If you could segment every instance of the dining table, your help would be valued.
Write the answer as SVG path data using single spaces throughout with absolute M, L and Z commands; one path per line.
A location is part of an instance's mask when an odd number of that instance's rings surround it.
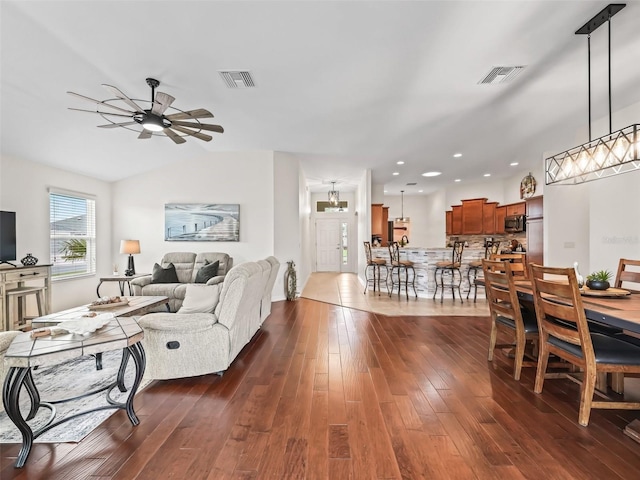
M 584 286 L 581 290 L 585 315 L 588 321 L 605 326 L 624 330 L 630 336 L 637 337 L 640 345 L 640 292 L 628 291 L 617 289 L 611 289 L 611 296 L 605 291 L 596 295 Z M 532 283 L 530 279 L 519 279 L 514 281 L 519 299 L 525 304 L 533 302 Z M 640 443 L 640 419 L 635 419 L 625 427 L 624 433 L 636 441 Z

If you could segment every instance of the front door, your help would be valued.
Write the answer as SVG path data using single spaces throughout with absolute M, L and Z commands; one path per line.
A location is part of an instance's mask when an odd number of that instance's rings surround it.
M 316 271 L 321 272 L 341 272 L 341 223 L 339 219 L 318 219 L 316 222 Z

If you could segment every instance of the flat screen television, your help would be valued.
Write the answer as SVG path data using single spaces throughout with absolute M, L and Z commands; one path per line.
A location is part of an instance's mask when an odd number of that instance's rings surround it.
M 16 212 L 0 211 L 0 264 L 5 263 L 9 263 L 16 260 Z

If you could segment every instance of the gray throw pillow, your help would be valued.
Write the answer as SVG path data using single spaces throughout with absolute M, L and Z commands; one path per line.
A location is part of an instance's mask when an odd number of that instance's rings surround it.
M 175 267 L 173 263 L 169 263 L 167 267 L 163 268 L 160 264 L 155 263 L 153 267 L 152 273 L 151 284 L 166 283 L 179 283 Z
M 212 263 L 206 262 L 204 266 L 199 269 L 196 275 L 195 283 L 206 283 L 210 279 L 218 275 L 219 265 L 219 261 L 217 261 Z

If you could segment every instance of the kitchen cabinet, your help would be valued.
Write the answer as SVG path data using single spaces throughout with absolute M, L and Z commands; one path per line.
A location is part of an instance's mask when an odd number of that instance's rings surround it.
M 497 206 L 495 214 L 495 229 L 494 234 L 505 234 L 505 220 L 507 208 L 506 206 Z
M 459 235 L 463 233 L 462 228 L 462 206 L 452 206 L 452 224 L 451 235 Z
M 483 222 L 482 220 L 483 228 L 483 234 L 495 234 L 496 222 L 495 218 L 498 202 L 485 202 L 482 207 L 482 212 Z
M 486 198 L 481 198 L 475 199 L 462 200 L 462 234 L 468 235 L 479 234 L 483 234 L 483 206 L 486 202 Z
M 506 215 L 508 216 L 521 215 L 525 215 L 526 213 L 526 203 L 524 202 L 517 202 L 519 203 L 510 204 L 506 205 Z
M 371 204 L 371 232 L 372 236 L 379 236 L 381 239 L 381 245 L 386 246 L 389 240 L 388 237 L 388 207 L 386 207 L 382 204 Z
M 451 235 L 452 233 L 452 211 L 447 211 L 445 212 L 446 222 L 446 235 Z

